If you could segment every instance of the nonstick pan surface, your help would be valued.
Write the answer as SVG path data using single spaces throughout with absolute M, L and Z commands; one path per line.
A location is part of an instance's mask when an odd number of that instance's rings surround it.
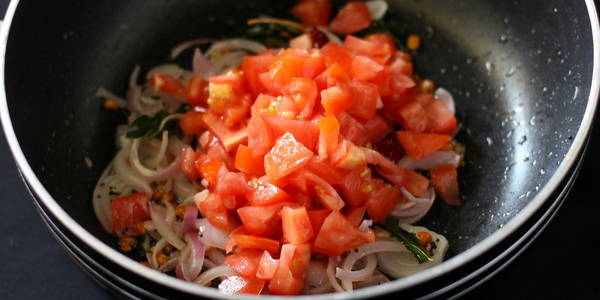
M 418 1 L 389 1 L 391 14 L 409 32 L 423 36 L 423 46 L 415 58 L 416 72 L 449 89 L 455 96 L 458 116 L 463 128 L 456 138 L 467 145 L 466 166 L 459 171 L 464 206 L 452 209 L 438 201 L 421 224 L 447 236 L 450 242 L 449 259 L 445 264 L 417 275 L 369 290 L 354 292 L 364 296 L 389 292 L 426 281 L 472 260 L 491 247 L 505 240 L 541 208 L 572 169 L 589 131 L 598 93 L 598 26 L 593 1 L 491 1 L 463 0 L 447 1 L 422 0 Z M 117 252 L 114 238 L 103 232 L 92 210 L 89 196 L 97 178 L 114 154 L 113 134 L 115 126 L 126 121 L 123 114 L 103 111 L 95 92 L 101 86 L 123 95 L 130 70 L 139 63 L 144 70 L 165 60 L 169 50 L 179 42 L 193 38 L 235 36 L 248 18 L 263 14 L 285 16 L 293 1 L 152 1 L 13 1 L 7 15 L 2 37 L 6 38 L 4 61 L 2 119 L 9 143 L 25 178 L 44 207 L 77 238 L 114 263 L 146 278 L 181 290 L 215 296 L 216 291 L 201 289 L 137 266 Z M 84 157 L 92 159 L 92 169 L 85 166 Z

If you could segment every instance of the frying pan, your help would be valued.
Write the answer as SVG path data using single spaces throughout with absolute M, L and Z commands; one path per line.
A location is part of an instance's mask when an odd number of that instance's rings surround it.
M 596 108 L 599 84 L 598 22 L 593 1 L 524 0 L 502 1 L 456 0 L 389 1 L 391 15 L 409 33 L 419 34 L 423 39 L 421 48 L 414 58 L 417 74 L 430 78 L 454 94 L 462 130 L 456 138 L 467 146 L 466 166 L 459 171 L 464 205 L 452 209 L 439 201 L 420 223 L 446 236 L 450 242 L 447 262 L 423 272 L 383 285 L 342 294 L 335 297 L 370 297 L 390 293 L 398 293 L 408 297 L 456 296 L 491 276 L 518 254 L 549 221 L 559 207 L 576 175 Z M 286 17 L 293 1 L 159 0 L 135 1 L 13 1 L 7 13 L 1 36 L 2 65 L 0 111 L 5 132 L 13 154 L 43 218 L 62 245 L 88 272 L 115 292 L 134 297 L 222 296 L 216 290 L 199 287 L 147 269 L 118 252 L 114 238 L 103 231 L 93 212 L 90 199 L 95 181 L 114 154 L 113 136 L 116 125 L 125 122 L 125 114 L 104 111 L 94 95 L 99 86 L 123 94 L 129 72 L 137 63 L 145 69 L 165 61 L 170 49 L 179 42 L 198 37 L 227 37 L 236 35 L 247 19 L 262 14 Z M 90 169 L 84 161 L 87 156 L 93 163 Z M 324 299 L 332 296 L 312 296 Z

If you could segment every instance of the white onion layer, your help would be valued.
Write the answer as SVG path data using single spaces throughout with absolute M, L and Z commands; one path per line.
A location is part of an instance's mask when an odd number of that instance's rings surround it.
M 373 1 L 369 1 L 365 2 L 366 5 L 371 15 L 372 20 L 379 20 L 383 18 L 387 11 L 388 7 L 388 6 L 387 2 L 382 0 L 371 0 Z
M 451 93 L 445 89 L 440 87 L 436 89 L 434 93 L 434 97 L 444 102 L 452 113 L 455 114 L 455 104 L 454 99 Z
M 200 274 L 194 281 L 194 283 L 204 286 L 208 285 L 214 280 L 218 278 L 225 278 L 229 276 L 233 276 L 236 275 L 236 272 L 232 270 L 229 266 L 225 265 L 221 265 L 210 269 Z
M 397 162 L 398 167 L 414 170 L 430 170 L 446 165 L 452 165 L 456 167 L 460 164 L 460 155 L 452 151 L 439 150 L 425 157 L 418 160 L 415 160 L 407 156 L 405 156 Z
M 179 237 L 173 230 L 169 223 L 167 223 L 164 209 L 158 205 L 151 203 L 150 208 L 151 217 L 156 229 L 161 236 L 170 244 L 179 250 L 182 250 L 186 245 L 184 241 L 179 238 Z

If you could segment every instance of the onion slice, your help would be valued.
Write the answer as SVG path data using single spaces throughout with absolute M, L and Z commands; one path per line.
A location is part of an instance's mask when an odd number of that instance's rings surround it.
M 377 265 L 377 258 L 372 254 L 366 256 L 367 261 L 366 265 L 363 269 L 355 271 L 351 271 L 353 267 L 357 260 L 352 260 L 353 257 L 348 256 L 341 268 L 336 268 L 336 277 L 342 280 L 342 284 L 343 288 L 347 291 L 353 291 L 352 281 L 364 281 L 368 279 L 373 273 Z
M 202 286 L 206 286 L 210 284 L 214 280 L 218 278 L 225 278 L 229 276 L 233 276 L 236 275 L 236 272 L 232 270 L 229 266 L 225 265 L 221 265 L 210 269 L 202 273 L 199 277 L 194 280 L 194 284 L 195 283 Z
M 317 31 L 318 30 L 324 34 L 328 39 L 330 41 L 338 45 L 343 45 L 343 43 L 341 39 L 334 33 L 325 27 L 321 26 L 317 27 Z
M 188 281 L 192 281 L 197 278 L 200 273 L 202 269 L 204 260 L 205 252 L 205 246 L 198 237 L 197 233 L 187 233 L 186 235 L 187 243 L 186 247 L 182 250 L 180 262 L 176 269 L 176 274 L 178 278 Z
M 211 76 L 215 74 L 215 71 L 213 67 L 206 57 L 200 49 L 196 48 L 194 54 L 192 62 L 192 71 L 194 75 L 201 76 L 207 81 Z
M 239 50 L 243 50 L 255 53 L 260 53 L 267 50 L 265 46 L 257 42 L 251 40 L 243 39 L 228 39 L 213 43 L 211 47 L 207 51 L 205 55 L 209 57 L 214 53 L 226 50 L 230 51 Z
M 127 161 L 129 152 L 131 151 L 131 143 L 130 143 L 118 152 L 114 160 L 113 166 L 116 174 L 126 184 L 130 187 L 137 191 L 146 193 L 148 195 L 152 195 L 153 193 L 151 188 L 148 182 L 132 171 Z
M 173 230 L 170 225 L 166 220 L 164 209 L 156 204 L 150 202 L 150 209 L 151 217 L 157 231 L 169 244 L 173 245 L 176 249 L 182 250 L 186 246 L 185 242 L 181 240 Z
M 326 272 L 329 283 L 334 289 L 337 292 L 344 292 L 344 290 L 340 285 L 335 275 L 334 271 L 337 265 L 337 264 L 332 257 L 329 257 L 328 265 L 327 268 Z
M 435 90 L 434 95 L 435 98 L 440 100 L 444 102 L 452 113 L 455 114 L 455 104 L 454 99 L 451 93 L 445 89 L 440 87 Z
M 181 43 L 174 47 L 171 51 L 169 57 L 172 60 L 178 57 L 182 52 L 191 47 L 198 45 L 212 43 L 216 40 L 210 39 L 192 39 L 194 40 L 189 40 Z
M 429 188 L 425 197 L 421 198 L 415 197 L 411 194 L 403 187 L 400 190 L 404 198 L 408 201 L 400 203 L 396 205 L 390 215 L 397 217 L 400 223 L 411 224 L 415 223 L 428 213 L 435 199 L 435 192 L 433 188 Z
M 373 1 L 369 1 L 365 2 L 366 5 L 371 15 L 372 20 L 379 20 L 383 18 L 387 11 L 388 7 L 388 6 L 387 2 L 382 0 L 371 0 Z
M 182 231 L 185 233 L 193 233 L 197 231 L 196 225 L 198 213 L 198 210 L 193 203 L 189 203 L 185 205 L 185 211 L 183 220 L 183 224 Z
M 460 164 L 460 156 L 456 152 L 452 151 L 439 150 L 425 157 L 418 160 L 415 160 L 407 156 L 405 156 L 397 162 L 397 165 L 402 168 L 410 169 L 415 170 L 415 169 L 422 170 L 430 170 L 446 165 L 452 165 L 456 167 Z

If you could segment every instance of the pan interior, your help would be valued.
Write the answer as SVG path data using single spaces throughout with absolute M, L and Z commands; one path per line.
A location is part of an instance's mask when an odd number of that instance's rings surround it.
M 422 47 L 414 57 L 417 74 L 430 78 L 453 93 L 457 106 L 457 115 L 463 127 L 456 139 L 466 145 L 466 164 L 459 172 L 464 205 L 454 208 L 437 201 L 432 210 L 420 223 L 447 236 L 450 242 L 450 256 L 460 253 L 490 235 L 517 214 L 549 180 L 565 156 L 579 127 L 589 97 L 593 57 L 592 35 L 584 1 L 542 1 L 421 0 L 417 1 L 390 1 L 390 12 L 407 33 L 417 33 L 423 38 Z M 110 245 L 115 245 L 113 238 L 103 232 L 92 210 L 90 198 L 95 181 L 114 154 L 114 133 L 116 125 L 125 122 L 125 114 L 101 109 L 101 100 L 93 95 L 102 86 L 123 96 L 129 74 L 137 63 L 145 70 L 165 61 L 170 49 L 181 41 L 201 37 L 231 37 L 239 33 L 247 19 L 262 14 L 286 17 L 293 1 L 237 1 L 149 0 L 145 1 L 20 1 L 13 21 L 8 42 L 5 75 L 8 104 L 15 132 L 28 161 L 43 185 L 60 205 L 81 225 Z M 189 68 L 189 52 L 179 63 Z M 93 162 L 91 169 L 84 163 L 87 157 Z

